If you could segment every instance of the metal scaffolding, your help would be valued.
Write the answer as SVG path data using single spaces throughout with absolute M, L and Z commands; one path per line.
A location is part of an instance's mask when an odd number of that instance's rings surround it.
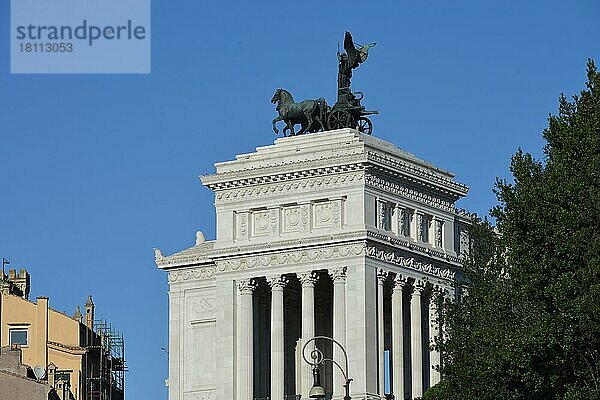
M 125 374 L 128 370 L 125 362 L 124 351 L 124 340 L 123 335 L 105 320 L 94 320 L 94 330 L 87 333 L 91 336 L 87 342 L 86 379 L 86 398 L 89 400 L 124 400 L 124 390 Z

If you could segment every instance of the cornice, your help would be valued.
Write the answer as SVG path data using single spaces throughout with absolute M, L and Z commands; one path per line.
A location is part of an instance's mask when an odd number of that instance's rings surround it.
M 282 240 L 265 243 L 255 243 L 247 245 L 237 246 L 233 246 L 217 249 L 212 248 L 208 249 L 198 249 L 198 253 L 193 253 L 194 247 L 169 256 L 164 256 L 159 249 L 154 249 L 155 253 L 155 261 L 158 267 L 167 269 L 190 266 L 194 264 L 213 264 L 216 259 L 235 256 L 241 254 L 250 255 L 258 253 L 278 251 L 278 249 L 301 248 L 309 247 L 317 245 L 321 245 L 325 242 L 332 245 L 353 240 L 362 240 L 366 239 L 366 231 L 356 231 L 308 237 L 303 239 L 292 239 Z
M 417 243 L 412 241 L 400 239 L 395 237 L 371 231 L 367 231 L 367 237 L 379 241 L 379 242 L 410 250 L 410 251 L 420 253 L 420 255 L 437 259 L 458 266 L 462 265 L 462 262 L 460 258 L 446 253 Z
M 411 188 L 383 177 L 370 174 L 365 174 L 365 183 L 370 186 L 381 190 L 385 192 L 390 192 L 402 197 L 436 208 L 452 213 L 455 212 L 455 206 L 451 201 L 425 193 L 422 191 Z
M 81 355 L 86 353 L 86 349 L 82 347 L 78 346 L 71 346 L 56 342 L 52 341 L 48 341 L 48 347 L 57 350 L 61 351 L 65 351 L 71 354 L 74 354 Z
M 206 264 L 211 262 L 210 258 L 207 255 L 211 252 L 207 250 L 203 252 L 200 250 L 196 253 L 191 252 L 193 248 L 185 250 L 182 255 L 177 253 L 170 256 L 164 256 L 160 249 L 154 248 L 155 256 L 155 261 L 156 265 L 160 268 L 164 268 L 168 269 L 170 267 L 183 266 L 193 264 Z
M 306 177 L 320 176 L 335 173 L 364 169 L 363 163 L 366 159 L 363 153 L 351 153 L 349 154 L 337 154 L 332 157 L 326 157 L 317 159 L 299 160 L 292 160 L 276 163 L 258 165 L 252 168 L 225 172 L 209 175 L 202 176 L 201 180 L 203 184 L 212 190 L 218 190 L 260 184 L 278 182 Z M 293 171 L 289 170 L 293 167 Z
M 367 151 L 367 160 L 376 163 L 383 165 L 389 169 L 400 172 L 402 176 L 423 183 L 427 183 L 433 188 L 451 193 L 458 197 L 465 196 L 468 192 L 467 186 L 453 180 L 428 171 L 410 163 L 402 161 L 394 157 L 387 156 L 376 151 Z M 430 184 L 435 182 L 435 186 Z

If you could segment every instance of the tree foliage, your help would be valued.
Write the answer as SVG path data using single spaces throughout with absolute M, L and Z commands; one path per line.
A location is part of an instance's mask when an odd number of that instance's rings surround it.
M 587 88 L 569 102 L 564 96 L 560 97 L 558 115 L 550 115 L 549 124 L 543 135 L 546 142 L 543 161 L 539 161 L 520 150 L 512 157 L 510 170 L 514 181 L 497 180 L 495 190 L 499 203 L 491 212 L 497 223 L 495 231 L 487 221 L 474 220 L 471 229 L 473 244 L 471 255 L 465 266 L 467 296 L 459 303 L 446 303 L 442 308 L 442 319 L 448 334 L 437 344 L 446 360 L 441 369 L 442 381 L 424 395 L 426 400 L 479 399 L 600 399 L 600 75 L 591 59 L 588 63 Z

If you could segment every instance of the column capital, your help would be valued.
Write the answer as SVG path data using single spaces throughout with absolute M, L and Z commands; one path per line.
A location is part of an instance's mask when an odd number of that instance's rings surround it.
M 283 290 L 289 281 L 284 275 L 274 275 L 276 276 L 271 276 L 266 278 L 268 283 L 272 289 L 273 290 Z
M 252 292 L 256 289 L 257 285 L 256 281 L 253 279 L 244 279 L 246 280 L 241 280 L 237 282 L 238 289 L 240 293 L 240 294 L 245 295 L 252 294 Z
M 297 276 L 303 287 L 304 286 L 314 286 L 314 284 L 318 281 L 319 277 L 319 275 L 314 271 L 308 271 L 310 272 L 297 273 Z
M 413 290 L 413 294 L 417 294 L 420 295 L 425 291 L 427 284 L 427 280 L 424 278 L 417 278 L 419 279 L 415 279 L 412 286 Z
M 383 269 L 378 269 L 377 271 L 377 275 L 378 281 L 383 283 L 386 280 L 389 273 L 389 272 Z
M 393 289 L 394 293 L 397 290 L 401 293 L 404 287 L 406 286 L 408 282 L 408 278 L 398 273 L 397 273 L 393 281 Z
M 345 283 L 347 274 L 347 267 L 343 267 L 341 268 L 333 269 L 329 269 L 328 272 L 332 279 L 333 279 L 334 283 L 336 283 L 340 282 Z

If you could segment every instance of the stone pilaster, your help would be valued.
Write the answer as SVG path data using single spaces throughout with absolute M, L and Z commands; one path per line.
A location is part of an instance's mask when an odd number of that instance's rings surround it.
M 379 394 L 383 399 L 385 392 L 385 375 L 384 354 L 385 350 L 384 323 L 384 312 L 383 308 L 384 298 L 384 283 L 387 278 L 388 272 L 380 268 L 377 272 L 377 279 L 378 283 L 377 290 L 377 321 L 378 343 L 378 386 Z
M 181 327 L 183 326 L 182 319 L 183 309 L 182 305 L 181 292 L 179 287 L 172 285 L 169 291 L 169 366 L 168 389 L 169 395 L 169 399 L 176 400 L 181 400 L 182 385 L 183 381 L 180 373 L 181 353 L 182 344 L 181 340 L 183 336 Z
M 422 242 L 423 240 L 423 215 L 421 212 L 415 211 L 414 223 L 415 225 L 415 235 L 414 239 L 418 242 Z
M 302 286 L 302 299 L 301 314 L 302 323 L 301 327 L 302 335 L 301 348 L 307 340 L 315 336 L 314 291 L 315 284 L 319 277 L 317 273 L 313 271 L 297 274 Z M 310 365 L 301 360 L 301 388 L 295 392 L 302 394 L 302 398 L 308 398 L 308 393 L 312 385 L 312 373 Z
M 404 276 L 397 274 L 394 280 L 392 296 L 392 374 L 393 392 L 396 399 L 403 400 L 405 391 L 404 374 L 404 331 L 403 308 L 403 289 L 409 280 Z
M 443 244 L 444 240 L 443 235 L 444 231 L 443 226 L 444 221 L 438 218 L 434 218 L 435 232 L 435 238 L 434 243 L 435 247 L 440 248 L 444 248 Z
M 411 355 L 412 361 L 411 365 L 412 377 L 412 398 L 422 397 L 423 391 L 423 364 L 422 341 L 422 315 L 421 300 L 422 294 L 425 288 L 425 281 L 421 279 L 418 279 L 414 281 L 411 302 Z
M 334 291 L 333 306 L 333 338 L 341 344 L 345 349 L 346 343 L 346 276 L 347 269 L 345 267 L 328 271 L 333 280 Z M 338 368 L 334 368 L 333 392 L 333 396 L 338 398 L 343 396 L 343 386 L 345 383 L 344 377 Z M 343 367 L 345 364 L 345 358 L 338 346 L 334 346 L 333 359 Z
M 257 284 L 251 279 L 238 281 L 238 289 L 239 293 L 238 300 L 238 308 L 237 347 L 237 400 L 253 400 L 253 328 L 253 319 L 252 296 Z
M 283 304 L 284 288 L 289 281 L 282 275 L 275 275 L 277 276 L 268 277 L 266 281 L 270 284 L 272 297 L 271 304 L 271 388 L 270 397 L 274 399 L 284 399 L 284 330 L 284 311 Z

